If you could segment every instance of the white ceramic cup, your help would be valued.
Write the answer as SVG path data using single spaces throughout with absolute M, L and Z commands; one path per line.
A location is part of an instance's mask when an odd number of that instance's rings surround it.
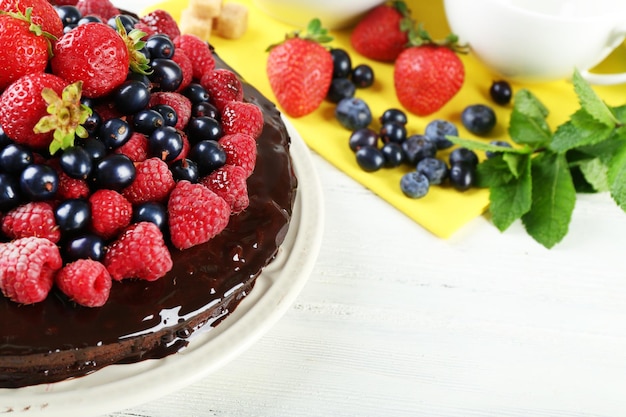
M 626 35 L 626 0 L 444 0 L 445 11 L 451 30 L 458 35 L 461 41 L 467 43 L 480 60 L 493 70 L 505 77 L 527 81 L 543 81 L 570 78 L 576 67 L 589 82 L 596 84 L 613 84 L 626 83 L 626 73 L 608 74 L 594 74 L 587 71 L 601 62 L 616 48 L 622 44 Z

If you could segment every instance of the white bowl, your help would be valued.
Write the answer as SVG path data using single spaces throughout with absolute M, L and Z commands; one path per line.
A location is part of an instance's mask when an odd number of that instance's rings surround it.
M 324 28 L 329 29 L 339 29 L 348 27 L 356 23 L 361 16 L 374 7 L 385 2 L 382 0 L 254 0 L 254 3 L 262 10 L 273 17 L 284 22 L 301 27 L 306 27 L 309 22 L 314 18 L 319 18 Z

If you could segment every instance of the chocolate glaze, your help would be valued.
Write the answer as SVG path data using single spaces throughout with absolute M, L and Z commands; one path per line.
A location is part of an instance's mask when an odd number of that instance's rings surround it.
M 44 302 L 31 305 L 18 305 L 0 295 L 0 388 L 11 388 L 53 382 L 90 373 L 110 364 L 135 362 L 151 358 L 161 358 L 176 352 L 187 344 L 186 337 L 203 325 L 215 325 L 228 315 L 252 289 L 256 277 L 274 257 L 287 232 L 297 186 L 289 151 L 290 140 L 276 107 L 250 85 L 244 83 L 246 100 L 261 106 L 265 117 L 265 126 L 257 145 L 258 152 L 256 168 L 248 181 L 250 205 L 244 212 L 232 217 L 226 230 L 209 242 L 184 251 L 171 250 L 174 267 L 166 276 L 156 281 L 128 280 L 114 282 L 109 301 L 102 308 L 85 308 L 71 303 L 55 289 Z M 227 66 L 216 56 L 218 66 Z

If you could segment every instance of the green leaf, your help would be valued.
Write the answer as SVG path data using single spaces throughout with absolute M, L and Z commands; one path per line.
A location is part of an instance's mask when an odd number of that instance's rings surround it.
M 606 140 L 612 135 L 615 129 L 614 125 L 606 125 L 599 122 L 584 110 L 580 109 L 572 116 L 570 120 L 558 127 L 549 146 L 551 150 L 562 153 L 574 148 L 583 146 L 596 144 Z
M 612 197 L 621 208 L 626 212 L 626 142 L 613 157 L 610 162 L 608 170 L 608 177 L 610 192 Z
M 543 146 L 550 142 L 552 136 L 552 132 L 546 121 L 548 111 L 542 103 L 529 91 L 524 89 L 517 92 L 514 98 L 514 105 L 509 124 L 509 134 L 512 140 L 519 144 L 527 144 L 533 146 Z
M 446 138 L 455 144 L 469 149 L 481 151 L 488 151 L 500 153 L 507 153 L 528 154 L 532 152 L 531 148 L 526 147 L 522 147 L 514 148 L 502 146 L 494 145 L 481 141 L 469 139 L 466 139 L 454 136 L 446 136 Z
M 517 168 L 519 171 L 519 175 L 508 182 L 497 185 L 490 188 L 490 206 L 489 210 L 492 216 L 492 221 L 497 228 L 502 231 L 506 230 L 512 223 L 520 218 L 531 209 L 532 199 L 531 159 L 528 155 L 519 157 L 519 163 Z
M 615 127 L 619 122 L 611 110 L 600 98 L 591 87 L 588 82 L 584 79 L 578 70 L 575 70 L 572 81 L 573 81 L 574 89 L 579 99 L 582 109 L 598 122 L 606 126 L 610 126 Z
M 493 158 L 487 159 L 479 163 L 477 167 L 476 174 L 475 185 L 480 188 L 493 187 L 505 184 L 514 179 L 514 177 L 511 171 L 509 164 L 505 162 L 502 155 L 499 155 Z
M 595 191 L 600 192 L 607 191 L 609 190 L 608 177 L 608 166 L 602 162 L 599 158 L 595 158 L 585 161 L 581 161 L 578 165 L 587 183 L 591 185 Z
M 556 154 L 547 150 L 532 160 L 532 205 L 530 211 L 521 217 L 527 231 L 535 240 L 549 249 L 562 240 L 567 233 L 576 198 L 576 193 L 567 162 L 563 154 Z

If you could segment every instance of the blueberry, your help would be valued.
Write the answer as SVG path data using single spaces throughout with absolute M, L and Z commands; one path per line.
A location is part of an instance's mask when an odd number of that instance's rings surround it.
M 424 197 L 428 193 L 430 186 L 428 178 L 423 174 L 416 171 L 412 171 L 403 175 L 400 181 L 400 187 L 402 192 L 407 196 L 415 199 Z
M 177 90 L 181 83 L 183 78 L 182 70 L 178 64 L 171 59 L 155 58 L 150 61 L 150 65 L 152 72 L 149 76 L 150 81 L 152 82 L 154 90 L 163 91 L 173 91 Z
M 148 105 L 150 98 L 150 91 L 146 85 L 139 81 L 131 80 L 127 80 L 116 89 L 113 95 L 115 106 L 122 114 L 133 114 L 143 109 Z
M 22 145 L 11 143 L 4 147 L 0 153 L 0 170 L 6 173 L 20 174 L 29 164 L 33 163 L 33 153 L 29 148 Z
M 152 59 L 158 58 L 169 59 L 173 57 L 175 50 L 174 44 L 168 36 L 164 34 L 155 34 L 148 37 L 146 41 L 145 47 L 150 55 Z
M 479 160 L 477 154 L 473 151 L 467 148 L 461 147 L 455 149 L 450 153 L 449 157 L 449 161 L 450 165 L 453 165 L 461 163 L 468 164 L 474 166 L 478 164 Z
M 168 227 L 168 222 L 167 209 L 163 204 L 155 202 L 147 202 L 137 205 L 134 209 L 132 219 L 132 223 L 145 222 L 150 222 L 156 225 L 164 232 Z
M 380 137 L 383 143 L 395 142 L 399 144 L 405 141 L 407 136 L 407 131 L 405 125 L 400 123 L 392 122 L 386 122 L 381 126 L 380 133 Z
M 364 64 L 360 64 L 355 67 L 352 71 L 351 76 L 352 81 L 357 88 L 367 88 L 373 85 L 375 77 L 374 72 L 371 66 Z
M 349 76 L 352 69 L 352 65 L 351 58 L 347 51 L 343 49 L 337 48 L 332 48 L 330 52 L 333 62 L 333 78 L 345 78 Z
M 416 167 L 416 171 L 425 175 L 428 179 L 430 184 L 435 185 L 442 184 L 447 177 L 448 173 L 448 168 L 447 164 L 443 161 L 439 159 L 431 157 L 423 159 L 419 161 Z
M 490 95 L 494 102 L 500 105 L 506 105 L 511 101 L 512 97 L 512 87 L 507 81 L 501 80 L 499 81 L 494 81 L 491 86 L 489 90 Z
M 218 142 L 211 140 L 204 140 L 199 142 L 191 148 L 188 157 L 198 165 L 200 175 L 203 176 L 207 175 L 223 166 L 226 162 L 226 154 L 222 146 Z
M 91 156 L 83 147 L 77 146 L 73 146 L 64 150 L 59 159 L 60 165 L 63 171 L 70 177 L 80 179 L 86 179 L 89 175 L 92 169 L 93 164 Z
M 69 199 L 61 202 L 55 209 L 55 219 L 58 226 L 62 232 L 75 232 L 86 228 L 90 222 L 91 214 L 90 204 L 86 200 L 80 199 Z
M 102 237 L 88 233 L 74 237 L 67 240 L 64 245 L 64 256 L 70 261 L 74 261 L 80 259 L 91 259 L 97 261 L 102 261 L 106 252 L 106 244 Z
M 349 146 L 352 151 L 357 151 L 359 148 L 367 146 L 372 147 L 377 147 L 379 137 L 377 133 L 373 130 L 368 128 L 361 128 L 351 133 L 349 140 Z
M 170 126 L 164 126 L 154 130 L 148 139 L 148 152 L 150 156 L 159 158 L 165 161 L 171 161 L 180 155 L 183 148 L 183 139 L 178 130 Z
M 384 123 L 391 122 L 398 123 L 404 125 L 408 124 L 408 120 L 405 112 L 399 109 L 391 108 L 384 111 L 379 120 L 380 120 L 381 124 L 386 124 Z
M 394 142 L 390 142 L 382 145 L 381 152 L 385 160 L 384 166 L 388 168 L 393 168 L 399 166 L 403 163 L 405 158 L 404 151 L 399 143 Z
M 120 118 L 111 118 L 103 123 L 98 130 L 98 137 L 104 144 L 107 149 L 115 149 L 126 143 L 130 138 L 132 134 L 132 131 L 127 121 Z
M 384 156 L 380 150 L 374 147 L 362 147 L 357 150 L 355 154 L 357 163 L 361 169 L 367 172 L 372 172 L 376 171 L 380 169 L 384 166 L 385 162 Z
M 468 163 L 458 163 L 452 165 L 449 172 L 449 180 L 451 185 L 456 189 L 460 191 L 465 191 L 469 189 L 474 183 L 475 179 L 476 169 L 475 165 Z
M 428 123 L 423 134 L 435 142 L 438 149 L 445 149 L 449 148 L 453 146 L 452 142 L 445 137 L 448 136 L 458 136 L 458 130 L 456 126 L 452 123 L 448 121 L 440 119 L 436 119 Z
M 359 98 L 347 98 L 340 101 L 337 105 L 335 111 L 335 115 L 340 124 L 351 131 L 366 127 L 371 123 L 372 119 L 371 110 L 365 101 Z
M 33 200 L 45 200 L 52 199 L 57 192 L 59 179 L 56 171 L 51 167 L 47 165 L 35 164 L 31 164 L 23 170 L 20 176 L 20 188 L 23 194 L 29 197 Z
M 20 202 L 20 194 L 19 185 L 17 181 L 11 176 L 4 173 L 0 173 L 0 211 L 5 212 L 10 210 L 13 208 L 18 206 Z
M 346 78 L 334 78 L 331 82 L 326 98 L 333 103 L 337 103 L 343 99 L 348 98 L 352 98 L 355 94 L 356 88 L 352 81 Z
M 488 134 L 496 125 L 496 113 L 489 107 L 482 104 L 475 104 L 466 107 L 461 114 L 461 120 L 466 129 L 470 132 L 479 136 Z
M 109 154 L 101 159 L 94 168 L 93 177 L 96 185 L 102 188 L 120 190 L 128 186 L 134 181 L 136 174 L 135 166 L 132 160 L 125 155 L 121 154 Z
M 491 145 L 508 148 L 512 147 L 510 143 L 505 141 L 499 140 L 495 140 L 490 142 Z M 503 152 L 493 151 L 486 151 L 485 154 L 487 158 L 492 158 L 502 153 Z
M 403 149 L 406 155 L 406 159 L 408 163 L 414 166 L 421 160 L 427 157 L 434 157 L 437 152 L 437 147 L 435 143 L 423 135 L 416 134 L 408 137 L 402 144 Z

